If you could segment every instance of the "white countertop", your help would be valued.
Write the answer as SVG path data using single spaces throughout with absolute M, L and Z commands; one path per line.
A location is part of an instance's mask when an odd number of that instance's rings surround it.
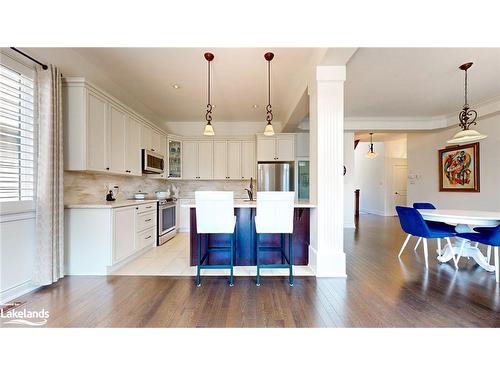
M 249 208 L 256 207 L 256 201 L 250 201 L 243 199 L 234 199 L 234 208 Z M 293 203 L 295 208 L 314 208 L 317 206 L 311 203 L 307 200 L 297 200 Z M 184 207 L 195 208 L 195 199 L 181 199 L 180 207 Z
M 99 202 L 74 203 L 65 204 L 65 208 L 78 209 L 110 209 L 122 207 L 132 206 L 150 203 L 155 203 L 156 205 L 157 199 L 146 199 L 144 200 L 121 200 L 109 202 L 105 201 Z

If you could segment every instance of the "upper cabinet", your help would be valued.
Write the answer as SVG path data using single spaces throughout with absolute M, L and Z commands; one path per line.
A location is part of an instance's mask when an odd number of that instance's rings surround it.
M 278 134 L 270 137 L 261 135 L 257 135 L 257 161 L 295 161 L 295 139 L 294 134 Z
M 182 142 L 181 140 L 169 137 L 167 143 L 167 156 L 168 170 L 167 177 L 171 179 L 180 179 L 182 176 Z
M 66 170 L 93 171 L 142 176 L 141 153 L 142 148 L 156 149 L 160 153 L 166 156 L 166 137 L 157 130 L 150 126 L 147 121 L 118 101 L 90 84 L 81 78 L 64 78 L 63 90 L 64 144 L 64 164 Z
M 238 180 L 255 178 L 256 165 L 255 152 L 255 142 L 250 140 L 216 140 L 212 141 L 202 140 L 184 140 L 182 143 L 182 179 L 196 179 L 205 180 L 209 179 L 222 180 Z

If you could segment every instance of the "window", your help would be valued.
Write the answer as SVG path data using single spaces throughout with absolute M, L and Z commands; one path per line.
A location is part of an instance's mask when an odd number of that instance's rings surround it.
M 35 111 L 34 70 L 23 65 L 1 54 L 0 67 L 0 204 L 4 205 L 4 202 L 27 202 L 19 206 L 29 207 L 33 203 L 35 186 L 35 127 L 34 123 Z

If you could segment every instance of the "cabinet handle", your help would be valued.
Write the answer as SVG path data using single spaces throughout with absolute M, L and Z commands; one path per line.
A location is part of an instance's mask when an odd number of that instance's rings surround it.
M 151 238 L 151 235 L 150 235 L 146 237 L 144 238 L 147 239 Z
M 152 206 L 146 206 L 148 207 L 144 207 L 147 209 L 152 208 Z
M 151 217 L 150 219 L 146 219 L 145 222 L 148 222 L 152 220 Z
M 106 166 L 106 170 L 109 170 L 111 168 L 107 167 Z
M 138 207 L 134 208 L 137 210 L 140 208 Z

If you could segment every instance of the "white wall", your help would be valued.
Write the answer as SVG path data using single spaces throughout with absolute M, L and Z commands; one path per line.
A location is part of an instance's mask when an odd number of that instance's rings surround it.
M 408 204 L 418 201 L 431 202 L 441 208 L 457 208 L 496 211 L 500 211 L 500 113 L 492 117 L 479 120 L 475 129 L 489 136 L 480 142 L 480 193 L 439 192 L 438 157 L 438 150 L 446 147 L 446 140 L 450 138 L 459 130 L 458 126 L 439 131 L 408 134 L 408 159 L 409 175 L 417 175 L 417 178 L 409 181 L 408 190 Z
M 406 165 L 407 147 L 407 140 L 405 136 L 399 139 L 381 142 L 374 142 L 374 150 L 378 154 L 376 158 L 370 159 L 365 156 L 368 150 L 369 142 L 360 142 L 357 147 L 354 153 L 355 174 L 354 185 L 354 189 L 360 189 L 360 211 L 367 213 L 388 216 L 395 215 L 394 203 L 393 180 L 393 165 Z
M 344 177 L 344 227 L 353 228 L 355 227 L 354 216 L 354 194 L 355 186 L 354 147 L 354 132 L 344 132 L 344 165 L 346 168 L 346 173 Z
M 28 212 L 28 213 L 5 215 L 0 216 L 0 304 L 7 302 L 33 289 L 34 287 L 31 282 L 33 267 L 33 262 L 36 243 L 35 238 L 35 225 L 34 212 Z

